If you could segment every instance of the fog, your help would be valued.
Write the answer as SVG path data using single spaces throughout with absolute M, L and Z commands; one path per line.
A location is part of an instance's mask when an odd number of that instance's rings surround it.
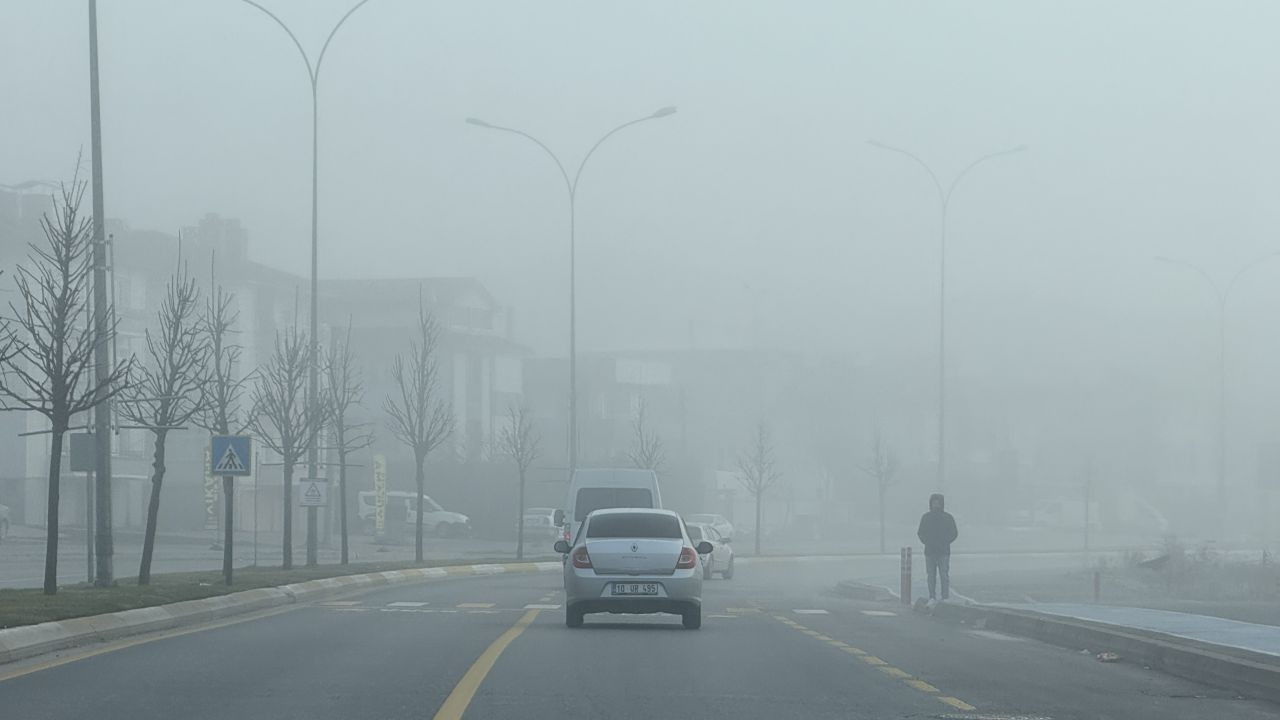
M 778 352 L 793 359 L 793 376 L 745 374 L 738 391 L 752 402 L 713 404 L 725 388 L 688 384 L 690 415 L 661 419 L 667 438 L 702 474 L 729 470 L 757 418 L 779 427 L 779 463 L 800 496 L 811 497 L 825 470 L 865 486 L 858 470 L 878 426 L 902 457 L 908 481 L 893 502 L 904 525 L 922 513 L 936 458 L 939 210 L 935 187 L 918 164 L 867 141 L 909 149 L 934 168 L 945 187 L 977 157 L 1018 145 L 1027 150 L 980 164 L 954 190 L 947 220 L 947 348 L 950 508 L 974 516 L 1001 491 L 989 487 L 992 458 L 1010 457 L 1025 494 L 1062 493 L 1090 472 L 1117 508 L 1122 494 L 1158 508 L 1171 524 L 1131 528 L 1144 543 L 1167 533 L 1215 537 L 1212 518 L 1195 514 L 1217 483 L 1218 306 L 1214 292 L 1193 270 L 1155 261 L 1159 255 L 1195 264 L 1223 287 L 1241 267 L 1280 248 L 1279 102 L 1272 90 L 1280 57 L 1274 41 L 1280 5 L 1244 2 L 781 3 L 418 2 L 374 0 L 342 27 L 324 59 L 319 85 L 320 278 L 476 277 L 510 314 L 511 338 L 537 359 L 566 357 L 568 199 L 554 164 L 532 142 L 464 123 L 469 116 L 526 131 L 547 143 L 572 171 L 603 132 L 670 104 L 678 113 L 619 133 L 591 157 L 577 194 L 578 349 L 594 357 L 696 351 Z M 210 212 L 242 222 L 252 260 L 306 277 L 310 226 L 310 97 L 302 62 L 279 26 L 243 3 L 133 0 L 100 8 L 106 214 L 135 228 L 174 233 Z M 0 183 L 66 179 L 89 140 L 84 3 L 7 0 L 0 16 Z M 1226 302 L 1227 474 L 1235 526 L 1260 536 L 1259 509 L 1275 502 L 1280 479 L 1258 459 L 1280 442 L 1280 339 L 1272 319 L 1280 300 L 1280 260 L 1242 275 Z M 349 1 L 270 1 L 313 58 Z M 625 439 L 583 449 L 585 459 L 618 457 Z M 364 357 L 366 366 L 386 367 L 390 357 Z M 688 510 L 715 503 L 692 493 Z M 1133 514 L 1103 510 L 1123 526 Z

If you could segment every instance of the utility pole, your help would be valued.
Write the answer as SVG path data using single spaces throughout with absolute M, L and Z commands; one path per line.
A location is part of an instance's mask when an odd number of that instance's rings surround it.
M 107 309 L 109 295 L 107 270 L 108 258 L 105 228 L 100 107 L 97 20 L 97 0 L 88 0 L 89 16 L 91 141 L 93 219 L 93 318 L 95 341 L 94 373 L 100 392 L 106 393 L 112 366 L 108 338 L 110 327 Z M 94 482 L 96 574 L 95 584 L 101 588 L 114 585 L 111 491 L 111 405 L 108 401 L 96 406 L 94 413 L 95 461 Z

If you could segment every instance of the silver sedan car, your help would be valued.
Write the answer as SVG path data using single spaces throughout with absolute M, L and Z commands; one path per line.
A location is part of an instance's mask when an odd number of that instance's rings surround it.
M 566 596 L 566 626 L 581 627 L 586 613 L 644 614 L 662 612 L 681 614 L 685 629 L 698 629 L 701 625 L 702 572 L 699 555 L 712 551 L 709 543 L 693 543 L 687 534 L 683 522 L 675 512 L 657 509 L 614 508 L 597 510 L 589 514 L 581 526 L 573 546 L 562 540 L 555 544 L 556 551 L 567 555 L 564 565 L 564 584 Z

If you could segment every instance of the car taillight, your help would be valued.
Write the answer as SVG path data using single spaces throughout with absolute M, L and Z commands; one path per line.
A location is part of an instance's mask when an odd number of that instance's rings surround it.
M 676 566 L 677 569 L 689 569 L 695 567 L 698 557 L 696 551 L 690 547 L 684 547 L 681 551 Z
M 588 569 L 593 567 L 586 547 L 581 545 L 572 552 L 572 563 L 573 567 L 581 569 Z

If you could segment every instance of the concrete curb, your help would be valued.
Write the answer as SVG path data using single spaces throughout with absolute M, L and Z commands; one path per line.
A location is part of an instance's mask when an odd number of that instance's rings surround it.
M 1280 702 L 1280 657 L 1188 639 L 1157 632 L 1018 609 L 1000 608 L 984 605 L 964 605 L 945 603 L 934 609 L 933 616 L 952 621 L 983 624 L 986 629 L 1030 637 L 1064 647 L 1116 652 L 1124 658 L 1173 675 L 1235 691 L 1248 696 Z
M 0 665 L 93 642 L 106 642 L 134 635 L 189 626 L 280 606 L 308 602 L 324 597 L 379 587 L 430 581 L 453 577 L 476 577 L 507 573 L 529 573 L 557 571 L 563 567 L 560 561 L 429 567 L 332 577 L 275 587 L 260 588 L 195 600 L 4 629 L 0 631 Z

